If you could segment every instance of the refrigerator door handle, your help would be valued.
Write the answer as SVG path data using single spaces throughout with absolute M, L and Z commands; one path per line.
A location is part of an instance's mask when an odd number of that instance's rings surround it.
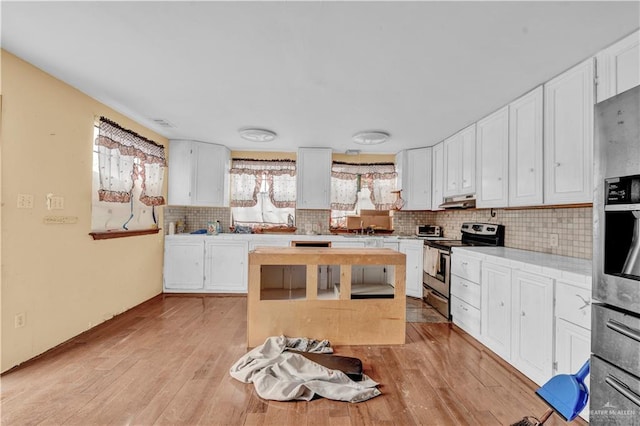
M 629 327 L 619 322 L 612 319 L 608 319 L 606 325 L 609 328 L 621 334 L 638 342 L 640 342 L 640 330 Z
M 605 382 L 615 390 L 631 401 L 633 403 L 638 406 L 640 406 L 640 396 L 634 392 L 625 384 L 621 381 L 615 377 L 609 374 L 605 379 Z

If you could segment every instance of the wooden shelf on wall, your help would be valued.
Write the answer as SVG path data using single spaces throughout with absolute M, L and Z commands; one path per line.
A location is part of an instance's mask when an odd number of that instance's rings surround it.
M 144 235 L 157 234 L 162 228 L 153 228 L 155 229 L 135 230 L 124 230 L 102 231 L 95 231 L 88 234 L 92 236 L 94 240 L 100 240 L 118 238 L 131 237 L 135 236 Z

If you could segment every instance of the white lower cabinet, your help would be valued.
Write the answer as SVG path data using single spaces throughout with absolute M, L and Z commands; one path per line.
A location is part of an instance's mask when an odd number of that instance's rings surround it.
M 509 267 L 483 262 L 482 267 L 482 281 L 481 324 L 482 342 L 491 349 L 506 360 L 511 360 L 511 331 L 512 327 L 511 318 L 512 313 L 511 306 L 511 292 L 512 288 L 511 279 L 511 270 Z
M 559 279 L 556 283 L 555 351 L 554 374 L 575 374 L 590 356 L 591 350 L 591 292 L 589 288 Z M 579 414 L 583 419 L 588 420 L 589 407 L 588 406 Z M 584 381 L 589 388 L 589 375 Z
M 474 337 L 480 340 L 481 332 L 481 288 L 480 284 L 481 276 L 481 262 L 479 259 L 453 251 L 451 259 L 450 294 L 450 309 L 452 322 Z
M 398 250 L 406 255 L 406 295 L 417 298 L 422 298 L 422 283 L 423 261 L 423 255 L 424 245 L 422 241 L 403 240 L 399 244 Z
M 548 277 L 517 270 L 513 274 L 512 321 L 512 346 L 511 363 L 540 386 L 553 376 L 553 283 L 553 279 Z
M 241 293 L 247 293 L 248 250 L 248 246 L 246 241 L 238 241 L 224 240 L 218 241 L 214 240 L 205 242 L 204 269 L 204 289 L 216 292 Z
M 187 237 L 177 240 L 165 242 L 164 254 L 163 285 L 165 291 L 177 291 L 202 290 L 203 286 L 203 268 L 204 244 L 202 239 L 198 238 L 191 239 Z

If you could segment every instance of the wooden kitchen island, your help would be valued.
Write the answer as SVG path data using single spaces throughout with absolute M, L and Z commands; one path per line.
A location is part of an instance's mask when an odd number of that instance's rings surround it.
M 328 339 L 333 345 L 404 344 L 405 336 L 406 301 L 405 296 L 406 261 L 405 254 L 387 248 L 325 248 L 297 247 L 259 247 L 249 253 L 247 328 L 247 343 L 250 348 L 264 343 L 267 337 L 281 335 L 292 337 L 306 337 L 318 339 Z M 280 265 L 298 268 L 306 266 L 305 282 L 290 283 L 288 288 L 283 288 L 279 297 L 272 297 L 273 292 L 264 288 L 261 277 L 262 266 Z M 369 298 L 366 293 L 352 294 L 352 268 L 364 265 L 383 265 L 389 273 L 388 282 L 374 284 Z M 326 270 L 339 270 L 339 285 L 319 285 L 320 272 L 324 266 Z

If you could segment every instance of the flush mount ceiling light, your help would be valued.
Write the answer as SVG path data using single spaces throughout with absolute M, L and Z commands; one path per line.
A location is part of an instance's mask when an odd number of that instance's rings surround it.
M 374 145 L 383 143 L 387 141 L 390 136 L 388 133 L 379 131 L 365 131 L 354 134 L 352 138 L 355 143 L 363 145 Z
M 251 129 L 241 129 L 239 132 L 241 137 L 246 140 L 254 142 L 268 142 L 272 141 L 276 138 L 277 134 L 269 130 L 263 129 L 249 128 Z

